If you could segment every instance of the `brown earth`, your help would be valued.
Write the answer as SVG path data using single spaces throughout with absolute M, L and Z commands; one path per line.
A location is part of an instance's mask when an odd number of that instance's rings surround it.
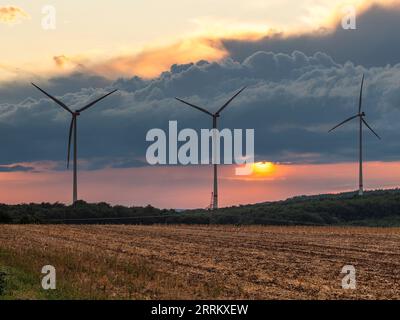
M 0 225 L 0 265 L 33 273 L 40 279 L 40 267 L 47 264 L 56 266 L 59 298 L 142 299 L 400 299 L 400 229 L 376 228 L 276 227 L 192 226 L 123 226 L 112 225 L 88 226 Z M 345 290 L 341 287 L 343 275 L 341 271 L 344 265 L 355 265 L 357 284 L 356 290 Z

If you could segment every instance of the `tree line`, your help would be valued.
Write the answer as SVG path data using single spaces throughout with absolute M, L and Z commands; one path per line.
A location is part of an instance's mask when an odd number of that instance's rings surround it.
M 106 203 L 91 204 L 79 200 L 73 207 L 58 203 L 25 204 L 15 205 L 0 204 L 0 223 L 21 224 L 57 224 L 61 223 L 72 224 L 223 224 L 246 225 L 308 225 L 312 226 L 337 225 L 382 226 L 400 226 L 400 189 L 367 192 L 362 198 L 355 193 L 344 193 L 336 195 L 322 195 L 297 197 L 282 201 L 236 206 L 210 211 L 201 209 L 180 211 L 169 209 L 159 209 L 151 206 L 139 207 L 112 206 Z

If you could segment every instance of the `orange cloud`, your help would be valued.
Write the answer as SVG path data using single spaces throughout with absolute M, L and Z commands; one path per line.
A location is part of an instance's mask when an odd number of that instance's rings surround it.
M 54 56 L 53 59 L 55 63 L 58 67 L 62 67 L 61 68 L 65 66 L 65 64 L 69 62 L 69 60 L 65 55 L 62 55 L 58 56 Z
M 55 56 L 54 55 L 53 60 L 57 67 L 64 69 L 68 68 L 69 69 L 73 69 L 77 67 L 80 68 L 85 68 L 85 63 L 87 63 L 87 59 L 86 59 L 82 57 L 69 57 L 65 55 L 58 55 L 60 56 Z
M 25 11 L 20 8 L 12 6 L 2 6 L 4 7 L 0 7 L 0 23 L 10 24 L 14 24 L 20 22 L 24 19 L 30 18 L 29 17 L 29 16 Z
M 172 64 L 184 64 L 203 59 L 210 61 L 215 61 L 224 58 L 227 54 L 220 41 L 208 39 L 190 39 L 164 47 L 149 49 L 133 56 L 124 56 L 111 59 L 93 66 L 93 70 L 97 73 L 111 77 L 122 76 L 130 76 L 137 75 L 147 78 L 156 77 L 162 72 L 169 69 Z
M 124 76 L 129 77 L 136 75 L 146 78 L 158 77 L 163 71 L 167 70 L 174 64 L 183 64 L 204 59 L 208 61 L 217 61 L 227 56 L 227 53 L 219 40 L 205 39 L 196 38 L 182 41 L 168 46 L 146 49 L 138 54 L 120 56 L 103 61 L 90 62 L 89 58 L 79 57 L 68 57 L 64 55 L 55 56 L 53 59 L 57 67 L 64 70 L 68 69 L 83 68 L 90 72 L 110 78 L 115 78 Z

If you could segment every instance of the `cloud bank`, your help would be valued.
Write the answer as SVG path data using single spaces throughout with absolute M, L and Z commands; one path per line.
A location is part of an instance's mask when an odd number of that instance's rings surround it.
M 66 77 L 50 79 L 47 83 L 39 83 L 73 108 L 78 108 L 87 102 L 114 88 L 120 89 L 119 93 L 108 98 L 95 107 L 82 114 L 78 123 L 80 167 L 87 169 L 98 169 L 108 167 L 124 168 L 145 165 L 144 158 L 148 144 L 144 141 L 147 131 L 154 128 L 161 128 L 167 131 L 169 120 L 177 120 L 179 128 L 208 128 L 212 125 L 208 117 L 177 102 L 174 97 L 181 97 L 215 111 L 237 90 L 245 85 L 250 86 L 224 113 L 221 119 L 221 128 L 255 128 L 256 160 L 298 163 L 331 163 L 357 160 L 357 127 L 355 123 L 350 123 L 336 133 L 328 134 L 328 129 L 345 118 L 356 113 L 360 82 L 363 72 L 366 77 L 364 107 L 369 123 L 383 137 L 383 141 L 377 141 L 372 134 L 366 133 L 366 160 L 391 161 L 400 160 L 400 143 L 398 137 L 398 124 L 400 120 L 400 65 L 368 68 L 357 66 L 350 62 L 340 64 L 327 54 L 319 52 L 309 56 L 299 51 L 288 54 L 259 51 L 240 62 L 229 59 L 219 62 L 200 61 L 196 63 L 176 65 L 156 79 L 146 80 L 139 77 L 122 78 L 112 82 L 101 77 L 76 74 Z M 0 152 L 0 164 L 51 160 L 60 162 L 62 169 L 66 156 L 69 115 L 62 109 L 41 95 L 28 85 L 11 85 L 1 89 L 8 92 L 9 101 L 0 103 L 0 144 L 5 152 Z

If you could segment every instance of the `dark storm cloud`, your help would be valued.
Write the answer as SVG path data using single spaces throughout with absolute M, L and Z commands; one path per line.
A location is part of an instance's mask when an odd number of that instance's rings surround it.
M 78 91 L 82 88 L 100 88 L 112 84 L 112 81 L 97 75 L 87 75 L 79 72 L 68 75 L 52 77 L 52 78 L 44 80 L 46 88 L 55 95 L 62 95 L 66 92 L 74 92 Z M 32 90 L 29 81 L 24 82 L 20 80 L 12 82 L 0 84 L 0 103 L 18 103 L 21 101 L 21 97 L 31 97 L 37 99 L 41 98 L 42 94 L 38 91 Z M 41 80 L 35 80 L 41 82 Z
M 381 7 L 377 5 L 372 7 L 357 17 L 357 30 L 344 30 L 340 23 L 333 32 L 328 34 L 323 31 L 287 37 L 278 34 L 266 37 L 258 41 L 234 40 L 226 40 L 222 42 L 232 58 L 241 62 L 256 51 L 267 51 L 290 54 L 296 50 L 302 51 L 307 55 L 312 55 L 317 52 L 321 51 L 326 53 L 339 63 L 343 63 L 350 61 L 367 67 L 378 66 L 394 65 L 400 62 L 400 45 L 398 31 L 400 28 L 400 5 L 389 7 Z
M 357 159 L 357 148 L 356 123 L 351 123 L 334 133 L 328 135 L 327 130 L 345 118 L 356 113 L 360 82 L 363 72 L 366 76 L 364 106 L 369 122 L 383 137 L 383 141 L 378 141 L 372 134 L 366 133 L 366 156 L 368 160 L 400 160 L 400 143 L 398 137 L 400 97 L 400 65 L 370 68 L 357 67 L 352 63 L 338 64 L 329 55 L 319 52 L 310 57 L 298 51 L 290 55 L 258 52 L 238 63 L 231 59 L 218 63 L 210 63 L 203 61 L 193 64 L 174 66 L 155 80 L 144 80 L 137 78 L 118 80 L 102 89 L 94 88 L 90 80 L 83 89 L 60 94 L 60 99 L 72 107 L 81 106 L 114 88 L 120 88 L 119 92 L 111 96 L 96 106 L 82 113 L 78 122 L 79 146 L 79 157 L 82 161 L 81 167 L 91 169 L 139 166 L 143 164 L 146 150 L 149 144 L 145 140 L 147 131 L 154 128 L 168 129 L 168 120 L 178 120 L 179 129 L 190 128 L 210 128 L 211 118 L 178 102 L 173 97 L 181 97 L 215 111 L 241 87 L 250 86 L 224 112 L 221 119 L 221 128 L 255 128 L 257 160 L 292 162 L 323 162 L 352 161 Z M 22 92 L 20 102 L 16 104 L 0 102 L 0 163 L 5 164 L 34 161 L 49 160 L 64 162 L 66 157 L 67 137 L 70 115 L 45 97 L 38 98 L 35 89 L 27 86 Z M 55 89 L 55 84 L 51 81 L 42 87 Z

